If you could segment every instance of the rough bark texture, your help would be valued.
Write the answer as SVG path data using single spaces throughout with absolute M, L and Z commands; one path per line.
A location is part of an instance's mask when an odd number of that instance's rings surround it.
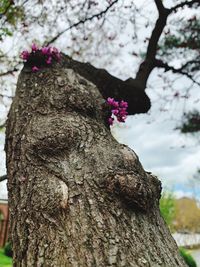
M 26 65 L 22 71 L 18 80 L 17 91 L 8 117 L 6 143 L 10 216 L 10 230 L 14 253 L 13 266 L 73 267 L 115 266 L 119 267 L 160 266 L 172 267 L 185 265 L 179 255 L 177 247 L 160 215 L 158 205 L 161 188 L 160 182 L 152 175 L 144 171 L 136 154 L 127 147 L 118 143 L 112 136 L 106 121 L 107 114 L 105 101 L 97 87 L 70 68 L 70 59 L 64 59 L 60 63 L 33 74 Z

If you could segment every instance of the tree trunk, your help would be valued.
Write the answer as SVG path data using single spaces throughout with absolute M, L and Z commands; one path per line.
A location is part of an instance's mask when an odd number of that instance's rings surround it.
M 13 261 L 13 266 L 62 267 L 111 266 L 124 267 L 150 266 L 154 267 L 159 266 L 173 267 L 178 266 L 186 266 L 180 257 L 175 243 L 159 212 L 159 202 L 161 186 L 157 178 L 143 170 L 136 154 L 126 146 L 120 144 L 112 137 L 107 122 L 108 111 L 101 93 L 95 85 L 70 68 L 63 56 L 62 62 L 56 63 L 51 67 L 43 69 L 36 73 L 32 73 L 26 65 L 19 76 L 16 94 L 8 118 L 7 124 L 6 143 L 10 216 L 10 234 L 14 252 Z

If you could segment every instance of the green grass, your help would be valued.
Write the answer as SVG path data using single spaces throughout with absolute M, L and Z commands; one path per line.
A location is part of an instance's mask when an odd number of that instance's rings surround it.
M 3 249 L 0 249 L 0 267 L 11 267 L 12 265 L 12 258 L 5 256 Z
M 186 264 L 190 267 L 197 267 L 197 265 L 194 259 L 190 253 L 189 252 L 189 251 L 181 247 L 179 249 L 180 254 L 183 258 Z

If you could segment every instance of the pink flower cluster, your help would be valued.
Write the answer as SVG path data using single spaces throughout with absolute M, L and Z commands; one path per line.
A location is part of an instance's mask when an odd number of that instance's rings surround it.
M 55 59 L 56 61 L 60 61 L 61 57 L 61 55 L 57 48 L 49 46 L 41 47 L 43 48 L 37 48 L 39 47 L 35 44 L 32 44 L 31 48 L 31 52 L 30 52 L 26 50 L 23 51 L 20 56 L 25 62 L 29 60 L 29 59 L 37 53 L 41 53 L 41 54 L 43 61 L 43 65 L 50 65 L 52 64 L 52 60 Z M 32 70 L 33 72 L 37 72 L 40 69 L 39 66 L 34 65 L 33 67 L 32 65 Z
M 107 104 L 112 107 L 111 113 L 115 116 L 116 116 L 118 122 L 125 122 L 126 119 L 128 114 L 127 110 L 128 106 L 128 103 L 122 100 L 120 101 L 115 101 L 114 98 L 110 98 L 110 96 L 107 100 Z M 108 120 L 109 125 L 113 125 L 114 119 L 111 114 Z

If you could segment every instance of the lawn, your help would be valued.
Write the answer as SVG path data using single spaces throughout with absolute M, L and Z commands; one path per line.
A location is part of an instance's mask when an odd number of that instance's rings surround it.
M 0 249 L 0 267 L 11 267 L 12 265 L 12 258 L 5 256 L 3 249 Z

